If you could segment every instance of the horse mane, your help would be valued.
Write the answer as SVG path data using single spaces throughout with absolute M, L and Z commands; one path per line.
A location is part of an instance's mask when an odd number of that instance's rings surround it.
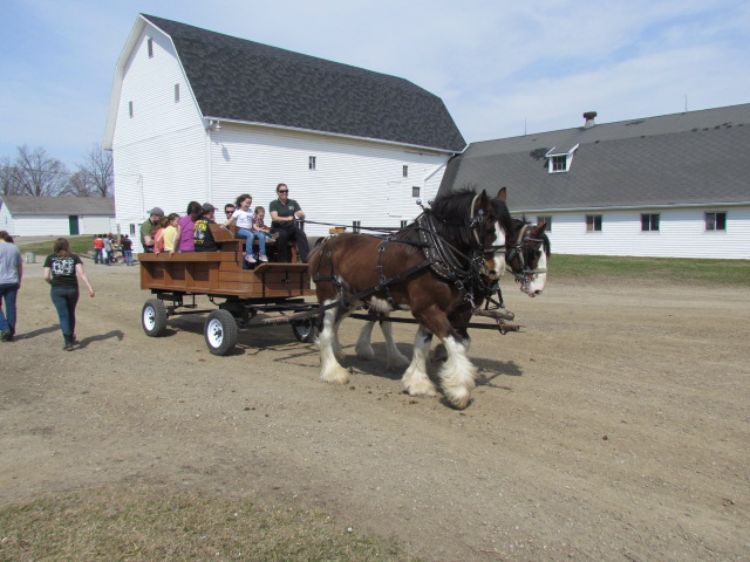
M 469 217 L 472 203 L 477 194 L 472 188 L 465 188 L 436 197 L 428 212 L 436 218 L 436 228 L 439 234 L 445 238 L 454 240 L 465 246 L 470 246 L 471 242 L 469 226 Z

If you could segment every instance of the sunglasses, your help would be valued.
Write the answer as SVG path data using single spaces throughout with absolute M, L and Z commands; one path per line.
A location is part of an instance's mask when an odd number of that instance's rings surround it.
M 278 193 L 288 193 L 288 190 L 279 190 Z
M 232 214 L 234 211 L 234 209 L 230 209 L 232 210 L 225 210 L 225 214 Z

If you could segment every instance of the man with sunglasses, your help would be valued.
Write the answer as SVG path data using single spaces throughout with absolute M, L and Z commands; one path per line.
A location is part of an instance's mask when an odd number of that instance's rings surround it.
M 295 240 L 300 259 L 303 263 L 307 262 L 309 247 L 307 238 L 302 228 L 302 224 L 305 215 L 298 203 L 288 197 L 288 186 L 281 182 L 276 188 L 277 198 L 269 204 L 269 210 L 272 218 L 271 229 L 273 233 L 278 233 L 278 250 L 279 260 L 283 262 L 289 262 L 289 256 L 288 241 Z
M 235 204 L 231 203 L 227 203 L 224 209 L 225 215 L 227 219 L 231 218 L 236 208 Z

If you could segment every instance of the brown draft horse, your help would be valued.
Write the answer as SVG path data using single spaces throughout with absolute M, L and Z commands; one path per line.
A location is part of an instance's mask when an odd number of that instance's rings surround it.
M 497 296 L 492 298 L 494 306 L 502 305 L 502 297 L 499 291 L 499 282 L 506 270 L 511 271 L 520 290 L 532 298 L 541 295 L 545 287 L 548 271 L 548 259 L 550 255 L 550 243 L 545 231 L 546 225 L 543 221 L 535 225 L 516 218 L 512 219 L 510 232 L 506 231 L 507 222 L 501 221 L 496 222 L 497 240 L 492 259 L 486 259 L 488 270 L 488 283 L 497 284 Z M 483 303 L 482 295 L 477 295 L 473 303 L 465 302 L 451 314 L 451 324 L 461 337 L 467 352 L 470 345 L 470 338 L 467 328 L 472 316 Z M 386 314 L 379 314 L 379 323 L 383 332 L 386 345 L 386 360 L 388 369 L 408 365 L 408 360 L 399 351 L 393 339 L 391 327 Z M 355 347 L 356 354 L 360 359 L 371 360 L 375 355 L 370 341 L 376 321 L 368 321 L 363 326 Z M 506 209 L 507 189 L 502 187 L 493 201 L 497 216 L 502 216 Z M 433 358 L 439 360 L 445 359 L 446 355 L 444 346 L 440 344 L 434 351 Z
M 490 274 L 484 260 L 496 238 L 495 223 L 500 221 L 506 233 L 512 233 L 512 220 L 505 204 L 489 197 L 485 191 L 478 194 L 467 189 L 440 197 L 413 223 L 387 239 L 361 234 L 343 234 L 326 239 L 314 248 L 309 260 L 309 269 L 316 284 L 317 297 L 324 310 L 319 338 L 322 381 L 344 384 L 349 381 L 349 372 L 338 362 L 341 355 L 337 332 L 342 319 L 356 308 L 365 305 L 371 310 L 386 313 L 402 306 L 408 307 L 419 325 L 414 348 L 414 355 L 402 378 L 403 387 L 410 395 L 436 395 L 436 389 L 427 375 L 426 361 L 432 334 L 436 335 L 445 347 L 447 358 L 439 373 L 443 393 L 450 404 L 461 410 L 468 405 L 475 383 L 476 369 L 467 357 L 463 338 L 453 326 L 454 315 L 461 312 Z M 514 273 L 522 274 L 522 264 L 517 260 L 512 265 Z M 393 349 L 400 355 L 389 337 Z

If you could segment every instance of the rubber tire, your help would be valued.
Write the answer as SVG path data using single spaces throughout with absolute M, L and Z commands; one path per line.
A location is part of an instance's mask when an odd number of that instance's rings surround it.
M 291 328 L 296 339 L 301 342 L 306 343 L 311 343 L 315 341 L 318 332 L 316 318 L 309 318 L 311 319 L 290 322 Z
M 148 299 L 145 303 L 142 309 L 141 320 L 143 329 L 147 336 L 156 337 L 163 335 L 167 325 L 167 319 L 168 317 L 166 308 L 162 300 L 158 299 Z
M 226 310 L 216 310 L 209 314 L 204 325 L 204 337 L 210 352 L 215 355 L 222 356 L 226 355 L 235 347 L 238 337 L 238 327 L 237 322 L 233 315 Z

